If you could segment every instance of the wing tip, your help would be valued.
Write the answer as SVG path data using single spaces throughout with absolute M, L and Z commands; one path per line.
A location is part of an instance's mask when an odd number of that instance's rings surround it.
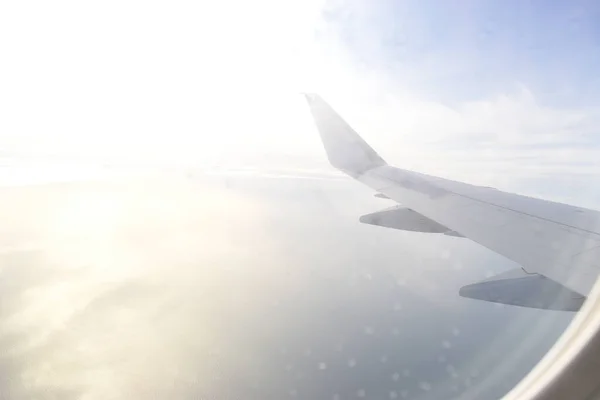
M 310 104 L 315 101 L 320 100 L 321 100 L 321 98 L 317 93 L 309 92 L 302 92 L 301 94 L 303 95 L 306 101 Z
M 304 95 L 322 140 L 330 162 L 333 166 L 354 177 L 358 176 L 370 169 L 382 166 L 387 164 L 360 136 L 321 96 L 316 93 L 305 92 Z

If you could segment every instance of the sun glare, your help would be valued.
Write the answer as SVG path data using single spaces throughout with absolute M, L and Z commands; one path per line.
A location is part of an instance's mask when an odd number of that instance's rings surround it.
M 218 162 L 225 153 L 306 149 L 305 136 L 296 127 L 306 125 L 306 119 L 299 106 L 300 92 L 317 85 L 320 78 L 313 75 L 325 61 L 319 59 L 319 46 L 315 35 L 321 16 L 322 1 L 286 2 L 263 0 L 256 2 L 203 2 L 181 1 L 176 3 L 146 2 L 141 1 L 88 3 L 66 1 L 55 3 L 39 2 L 33 7 L 19 3 L 3 4 L 11 18 L 0 17 L 0 31 L 18 32 L 19 40 L 1 40 L 6 55 L 18 61 L 2 67 L 12 78 L 3 89 L 2 108 L 7 111 L 0 139 L 4 148 L 16 152 L 72 154 L 134 158 L 192 159 L 198 162 Z

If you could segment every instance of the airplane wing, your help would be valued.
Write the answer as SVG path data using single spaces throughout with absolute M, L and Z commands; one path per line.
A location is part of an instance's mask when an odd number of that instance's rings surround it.
M 577 311 L 594 284 L 600 271 L 600 212 L 583 208 L 524 196 L 427 175 L 390 166 L 317 94 L 305 94 L 306 98 L 330 162 L 335 167 L 376 191 L 378 196 L 391 199 L 399 203 L 399 207 L 361 217 L 362 222 L 405 230 L 438 233 L 467 238 L 520 264 L 524 268 L 460 289 L 461 296 L 528 307 Z

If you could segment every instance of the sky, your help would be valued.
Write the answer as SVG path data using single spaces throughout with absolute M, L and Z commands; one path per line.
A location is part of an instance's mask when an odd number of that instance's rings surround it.
M 458 179 L 574 201 L 590 206 L 598 200 L 598 193 L 587 184 L 598 175 L 599 79 L 599 5 L 586 1 L 466 1 L 455 3 L 428 1 L 325 1 L 282 2 L 263 0 L 254 2 L 232 1 L 212 3 L 185 1 L 170 2 L 112 1 L 86 5 L 74 1 L 44 2 L 6 2 L 2 3 L 0 47 L 7 61 L 2 63 L 0 145 L 5 153 L 49 153 L 159 159 L 192 164 L 289 164 L 294 167 L 323 169 L 322 152 L 300 93 L 319 92 L 392 164 Z
M 496 1 L 463 1 L 458 4 L 434 1 L 393 1 L 369 3 L 357 2 L 342 2 L 327 14 L 326 19 L 337 26 L 344 42 L 364 67 L 388 71 L 401 86 L 410 88 L 425 96 L 452 104 L 468 101 L 476 101 L 515 90 L 519 84 L 533 92 L 541 104 L 560 106 L 586 106 L 597 104 L 598 75 L 596 66 L 599 60 L 597 49 L 600 31 L 596 23 L 599 11 L 598 6 L 592 2 Z
M 0 147 L 5 154 L 49 154 L 163 160 L 168 162 L 202 165 L 238 164 L 328 170 L 323 154 L 300 92 L 320 92 L 391 164 L 475 183 L 592 206 L 600 196 L 588 183 L 598 177 L 599 77 L 598 5 L 591 1 L 464 1 L 456 3 L 429 1 L 340 1 L 312 0 L 297 2 L 262 0 L 249 3 L 241 1 L 208 2 L 108 1 L 92 5 L 78 2 L 8 1 L 0 6 L 0 48 L 4 54 L 0 82 Z

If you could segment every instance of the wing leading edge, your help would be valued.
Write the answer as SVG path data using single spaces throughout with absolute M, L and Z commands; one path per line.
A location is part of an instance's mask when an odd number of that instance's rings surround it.
M 461 288 L 461 296 L 528 307 L 570 310 L 577 309 L 595 282 L 600 271 L 600 212 L 505 192 L 492 188 L 471 185 L 389 166 L 321 97 L 315 94 L 306 94 L 306 98 L 329 160 L 332 165 L 386 197 L 415 212 L 405 214 L 413 218 L 418 215 L 451 231 L 468 238 L 522 265 L 527 278 L 521 277 L 506 279 L 500 275 L 495 282 L 485 281 Z M 524 301 L 523 294 L 531 288 L 544 293 L 560 293 L 550 306 L 548 298 L 542 302 Z M 508 295 L 512 289 L 520 292 L 520 300 Z M 399 222 L 395 222 L 395 226 L 405 226 Z M 493 287 L 494 294 L 486 294 Z

